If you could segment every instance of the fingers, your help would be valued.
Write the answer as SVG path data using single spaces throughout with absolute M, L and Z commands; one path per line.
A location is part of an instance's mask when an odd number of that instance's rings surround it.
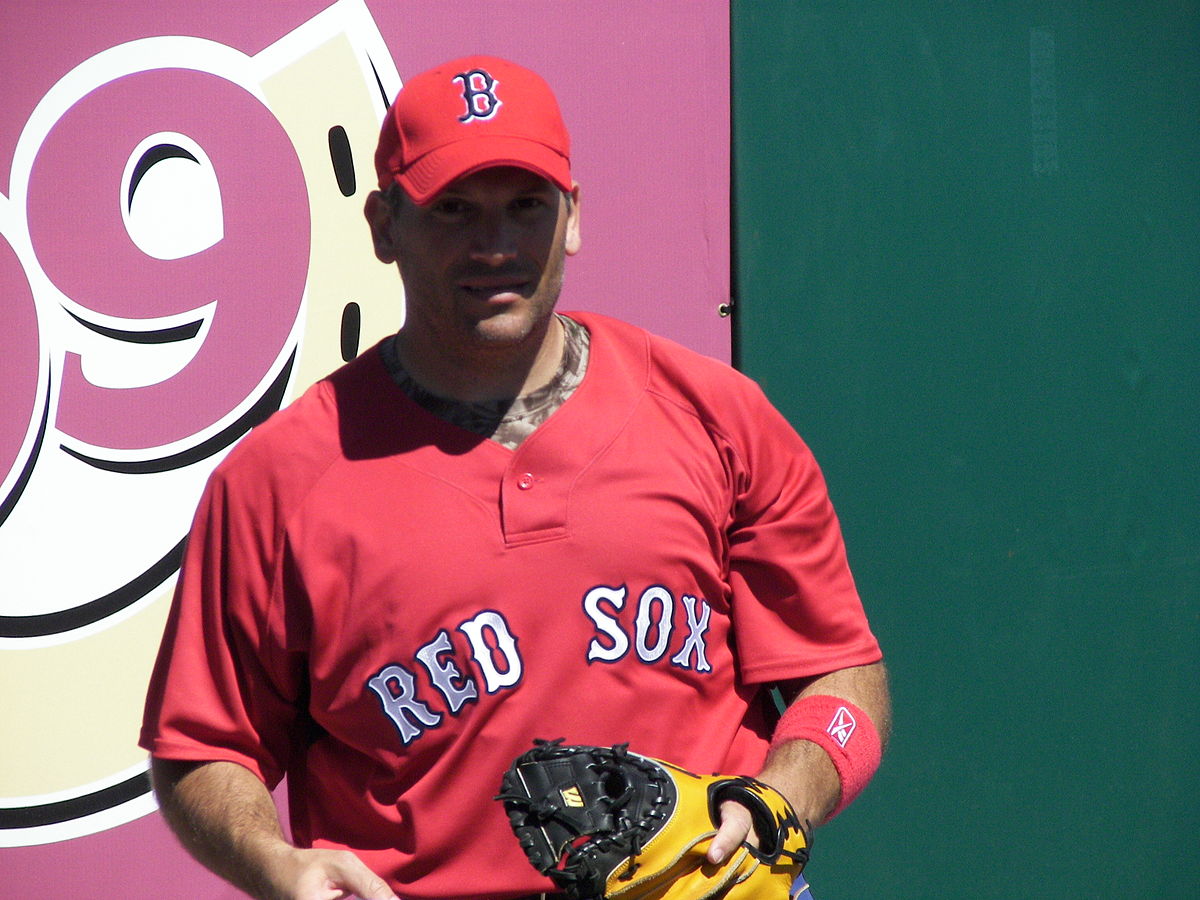
M 368 869 L 355 857 L 356 866 L 352 871 L 346 872 L 337 885 L 341 892 L 331 895 L 330 900 L 342 900 L 342 898 L 358 898 L 358 900 L 398 900 L 395 894 L 384 881 Z
M 299 865 L 295 880 L 295 891 L 290 895 L 299 900 L 348 900 L 355 897 L 365 900 L 399 900 L 386 883 L 373 872 L 354 854 L 348 851 L 318 850 L 296 850 Z
M 355 890 L 352 896 L 356 896 L 361 900 L 398 900 L 396 895 L 383 880 L 369 872 L 371 877 L 363 883 L 363 886 Z
M 725 801 L 719 808 L 721 822 L 718 831 L 712 840 L 707 855 L 708 860 L 714 864 L 722 864 L 745 841 L 757 846 L 757 840 L 752 828 L 752 819 L 749 810 L 735 801 Z

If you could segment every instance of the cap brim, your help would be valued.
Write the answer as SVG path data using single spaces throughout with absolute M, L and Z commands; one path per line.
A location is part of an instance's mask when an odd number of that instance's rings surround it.
M 493 135 L 484 139 L 459 141 L 436 149 L 417 160 L 395 179 L 417 205 L 426 205 L 452 182 L 486 168 L 510 166 L 526 169 L 547 179 L 564 191 L 570 191 L 572 186 L 569 161 L 559 153 L 546 145 L 523 138 Z

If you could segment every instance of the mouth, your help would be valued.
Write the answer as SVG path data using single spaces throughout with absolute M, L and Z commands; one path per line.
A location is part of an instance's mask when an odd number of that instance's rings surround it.
M 457 284 L 458 288 L 469 295 L 484 300 L 491 300 L 499 302 L 507 302 L 530 295 L 535 282 L 525 276 L 516 274 L 494 275 L 466 277 L 459 280 Z

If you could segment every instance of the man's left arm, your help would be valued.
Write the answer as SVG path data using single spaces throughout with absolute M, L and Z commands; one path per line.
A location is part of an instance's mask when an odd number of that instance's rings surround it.
M 815 826 L 824 822 L 842 802 L 842 781 L 828 751 L 817 743 L 801 738 L 774 742 L 758 778 L 778 791 L 792 804 L 802 822 L 806 821 Z M 883 750 L 891 731 L 891 708 L 886 669 L 882 661 L 868 665 L 848 668 L 780 686 L 790 709 L 807 698 L 832 697 L 846 701 L 871 721 L 863 726 L 872 727 Z M 710 847 L 709 858 L 713 863 L 721 863 L 749 836 L 752 841 L 750 812 L 744 807 L 732 801 L 722 805 L 722 824 Z

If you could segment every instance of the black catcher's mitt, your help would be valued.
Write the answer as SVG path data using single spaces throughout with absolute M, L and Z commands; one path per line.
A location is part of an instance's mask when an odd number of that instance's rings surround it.
M 515 834 L 532 865 L 562 888 L 569 900 L 785 900 L 809 855 L 809 834 L 786 799 L 772 788 L 747 776 L 699 776 L 671 764 L 630 752 L 625 744 L 612 747 L 564 746 L 560 741 L 536 741 L 533 749 L 518 757 L 504 776 L 500 794 Z M 706 853 L 717 830 L 720 804 L 736 799 L 751 811 L 760 846 L 745 844 L 719 867 L 707 862 Z

